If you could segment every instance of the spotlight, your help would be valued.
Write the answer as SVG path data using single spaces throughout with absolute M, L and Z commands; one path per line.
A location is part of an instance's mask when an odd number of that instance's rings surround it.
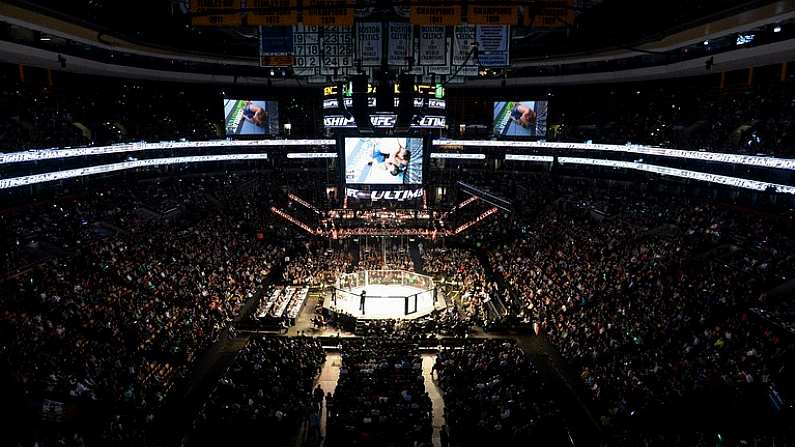
M 705 40 L 704 42 L 703 40 L 703 45 L 706 46 L 710 45 L 709 44 L 709 40 Z
M 776 25 L 773 29 L 774 34 L 775 33 L 777 33 L 781 32 L 782 29 L 780 25 Z

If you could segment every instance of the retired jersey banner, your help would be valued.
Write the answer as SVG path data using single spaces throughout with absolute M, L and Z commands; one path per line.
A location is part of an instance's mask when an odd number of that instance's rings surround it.
M 357 50 L 357 56 L 363 66 L 380 66 L 381 64 L 383 51 L 382 26 L 381 22 L 359 22 L 356 27 L 357 39 L 356 38 Z
M 525 6 L 524 25 L 535 28 L 553 28 L 573 25 L 575 19 L 574 0 L 560 0 L 556 1 L 545 1 L 535 2 L 531 5 Z
M 241 0 L 191 0 L 190 5 L 191 14 L 197 14 L 192 17 L 192 26 L 242 26 Z
M 417 25 L 423 25 L 454 26 L 461 23 L 461 17 L 462 9 L 460 5 L 456 6 L 440 6 L 411 6 L 410 11 L 410 23 Z
M 472 47 L 476 40 L 476 26 L 470 25 L 460 25 L 455 27 L 454 32 L 453 54 L 452 63 L 456 66 L 473 66 L 477 69 L 477 63 L 473 54 L 472 54 Z
M 398 22 L 389 22 L 388 27 L 389 32 L 388 39 L 388 65 L 406 66 L 410 64 L 408 58 L 412 57 L 413 43 L 413 27 L 410 23 Z
M 498 25 L 514 25 L 518 23 L 519 15 L 519 10 L 518 6 L 507 6 L 495 4 L 493 5 L 472 5 L 468 6 L 466 18 L 468 23 L 473 24 Z
M 258 26 L 291 26 L 298 23 L 297 4 L 297 0 L 247 0 L 247 8 L 248 12 L 247 21 L 247 25 Z
M 353 26 L 353 0 L 303 0 L 303 19 L 302 21 L 304 25 L 333 26 Z
M 442 66 L 449 65 L 449 58 L 450 52 L 448 46 L 446 32 L 446 27 L 442 26 L 420 26 L 419 53 L 416 61 L 418 65 L 429 66 Z
M 486 67 L 500 67 L 509 65 L 509 57 L 510 27 L 505 25 L 477 25 L 476 37 L 479 50 L 478 65 Z

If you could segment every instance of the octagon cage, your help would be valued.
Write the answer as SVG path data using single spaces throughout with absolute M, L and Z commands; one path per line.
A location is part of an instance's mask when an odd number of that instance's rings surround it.
M 365 295 L 368 309 L 372 310 L 368 315 L 375 318 L 379 318 L 408 316 L 419 313 L 423 314 L 432 311 L 436 298 L 436 292 L 434 280 L 429 276 L 403 270 L 364 270 L 356 272 L 340 274 L 335 284 L 335 307 L 339 310 L 345 310 L 345 303 L 361 303 L 362 291 Z M 359 309 L 364 317 L 365 313 L 362 305 Z M 355 309 L 347 313 L 356 314 Z

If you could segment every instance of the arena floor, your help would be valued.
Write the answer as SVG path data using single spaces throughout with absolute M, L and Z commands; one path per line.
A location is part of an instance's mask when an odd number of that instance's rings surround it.
M 391 285 L 370 285 L 363 288 L 353 288 L 350 293 L 337 293 L 336 309 L 362 319 L 415 319 L 432 313 L 434 309 L 433 293 L 425 290 L 407 286 Z M 405 296 L 410 296 L 418 293 L 416 311 L 414 312 L 412 301 L 409 315 L 405 315 Z M 366 295 L 364 314 L 360 309 L 360 293 L 364 288 Z M 327 299 L 325 304 L 333 309 L 335 304 Z

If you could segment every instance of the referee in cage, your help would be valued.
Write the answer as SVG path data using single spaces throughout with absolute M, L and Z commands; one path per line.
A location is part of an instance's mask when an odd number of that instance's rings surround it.
M 362 290 L 360 296 L 360 309 L 359 309 L 362 313 L 362 315 L 365 315 L 365 307 L 366 295 L 366 291 L 364 290 Z

